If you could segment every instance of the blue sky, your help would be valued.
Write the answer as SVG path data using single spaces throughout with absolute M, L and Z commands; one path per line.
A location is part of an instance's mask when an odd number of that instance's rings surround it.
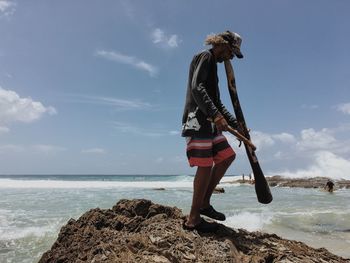
M 64 1 L 22 1 L 0 0 L 0 174 L 191 174 L 196 171 L 187 164 L 184 139 L 179 135 L 189 64 L 194 54 L 208 47 L 203 44 L 208 34 L 230 30 L 239 33 L 243 37 L 242 49 L 245 59 L 233 61 L 241 104 L 254 142 L 258 148 L 257 154 L 265 174 L 282 174 L 294 176 L 326 176 L 350 178 L 350 95 L 349 60 L 350 32 L 349 1 L 312 0 L 222 1 L 170 1 L 166 0 L 140 1 Z M 229 170 L 230 174 L 250 173 L 250 167 L 244 152 L 235 139 L 228 135 L 230 143 L 237 151 L 236 161 Z M 219 73 L 222 102 L 232 111 L 223 67 L 220 63 Z

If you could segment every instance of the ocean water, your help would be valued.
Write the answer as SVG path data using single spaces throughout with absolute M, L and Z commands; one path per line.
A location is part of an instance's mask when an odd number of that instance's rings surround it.
M 94 176 L 58 176 L 0 176 L 0 262 L 37 262 L 43 252 L 48 250 L 56 239 L 60 229 L 71 217 L 76 219 L 88 210 L 96 207 L 105 208 L 111 208 L 118 200 L 123 199 L 145 198 L 161 204 L 178 207 L 188 214 L 192 197 L 192 185 L 193 177 L 185 175 L 177 176 L 106 176 L 102 175 Z M 291 188 L 271 188 L 274 198 L 271 204 L 265 205 L 258 203 L 253 186 L 231 183 L 238 177 L 224 177 L 220 185 L 225 189 L 225 194 L 215 194 L 212 198 L 212 204 L 219 210 L 224 212 L 227 217 L 225 225 L 236 228 L 242 228 L 252 231 L 263 231 L 276 234 L 285 238 L 301 241 L 315 248 L 324 247 L 333 253 L 350 259 L 350 190 L 342 189 L 338 190 L 332 194 L 315 189 Z M 155 190 L 155 188 L 165 188 L 164 191 Z

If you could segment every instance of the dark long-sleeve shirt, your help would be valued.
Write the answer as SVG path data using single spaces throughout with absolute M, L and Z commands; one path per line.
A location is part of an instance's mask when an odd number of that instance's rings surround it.
M 216 128 L 208 118 L 212 119 L 212 120 L 220 114 L 224 116 L 227 121 L 232 127 L 236 128 L 237 124 L 236 120 L 232 114 L 230 114 L 220 100 L 220 94 L 218 85 L 217 66 L 212 50 L 206 50 L 194 56 L 194 57 L 190 65 L 186 99 L 182 121 L 182 136 L 187 136 L 206 137 L 211 136 L 216 132 Z

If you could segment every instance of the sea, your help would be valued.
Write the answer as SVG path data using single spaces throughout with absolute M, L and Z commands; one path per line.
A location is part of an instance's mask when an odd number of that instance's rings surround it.
M 56 239 L 61 228 L 71 218 L 77 219 L 86 211 L 95 208 L 109 209 L 121 199 L 148 199 L 156 203 L 181 208 L 186 215 L 191 205 L 193 176 L 189 175 L 20 175 L 0 175 L 0 263 L 21 262 L 37 262 L 45 251 L 49 250 Z M 337 189 L 333 194 L 317 189 L 291 188 L 275 187 L 271 188 L 274 199 L 270 204 L 260 204 L 257 200 L 253 184 L 240 184 L 236 182 L 239 176 L 225 176 L 218 187 L 224 187 L 225 193 L 212 195 L 212 204 L 216 209 L 225 213 L 227 218 L 223 223 L 229 227 L 245 229 L 249 231 L 261 231 L 269 233 L 274 233 L 284 238 L 301 241 L 315 248 L 324 247 L 334 254 L 350 259 L 350 189 Z

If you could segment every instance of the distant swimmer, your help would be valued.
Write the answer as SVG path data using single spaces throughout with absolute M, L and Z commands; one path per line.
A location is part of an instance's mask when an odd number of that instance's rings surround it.
M 334 183 L 330 180 L 328 180 L 324 187 L 325 190 L 331 193 L 334 191 Z

